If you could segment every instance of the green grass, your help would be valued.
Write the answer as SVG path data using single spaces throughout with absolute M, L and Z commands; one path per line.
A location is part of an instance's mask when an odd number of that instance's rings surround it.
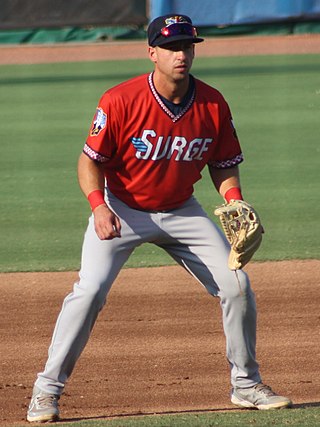
M 1 155 L 0 160 L 1 221 L 0 271 L 73 270 L 79 267 L 82 237 L 90 210 L 78 187 L 76 173 L 77 159 L 82 149 L 97 102 L 104 90 L 132 76 L 151 70 L 151 64 L 148 60 L 0 66 Z M 262 247 L 255 256 L 256 260 L 319 258 L 319 223 L 317 214 L 319 186 L 320 85 L 319 81 L 320 55 L 273 56 L 195 59 L 193 74 L 221 90 L 230 104 L 246 160 L 240 168 L 245 198 L 258 209 L 266 231 Z M 148 266 L 173 263 L 167 255 L 151 245 L 145 245 L 135 251 L 127 266 Z M 207 190 L 211 185 L 206 171 L 204 178 L 196 187 L 196 195 L 210 213 L 221 200 L 214 190 Z
M 306 407 L 304 408 L 274 411 L 247 411 L 213 412 L 172 415 L 132 416 L 105 420 L 89 420 L 65 423 L 59 421 L 59 427 L 158 427 L 212 427 L 216 426 L 223 427 L 247 427 L 251 426 L 258 427 L 315 427 L 320 425 L 320 409 L 317 407 Z

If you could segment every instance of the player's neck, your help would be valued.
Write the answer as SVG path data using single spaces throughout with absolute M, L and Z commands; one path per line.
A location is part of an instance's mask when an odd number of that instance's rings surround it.
M 155 73 L 153 77 L 153 82 L 156 89 L 159 94 L 168 100 L 176 104 L 181 103 L 184 97 L 188 91 L 189 85 L 189 75 L 186 79 L 175 81 L 173 80 L 171 81 L 167 79 L 159 78 Z

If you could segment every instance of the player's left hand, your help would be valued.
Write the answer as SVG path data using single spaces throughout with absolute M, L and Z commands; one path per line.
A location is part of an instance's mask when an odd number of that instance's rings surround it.
M 231 200 L 229 203 L 221 205 L 215 209 L 214 214 L 218 216 L 225 234 L 231 246 L 231 250 L 229 256 L 228 265 L 231 270 L 235 270 L 243 268 L 250 260 L 261 244 L 262 238 L 264 231 L 257 213 L 251 205 L 241 200 Z

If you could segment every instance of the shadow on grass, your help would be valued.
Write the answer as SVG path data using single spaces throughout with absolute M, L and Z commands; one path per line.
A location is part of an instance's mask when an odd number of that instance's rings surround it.
M 157 416 L 170 415 L 193 414 L 215 413 L 224 412 L 229 412 L 227 413 L 241 411 L 241 409 L 237 408 L 226 408 L 212 409 L 208 409 L 183 410 L 179 411 L 166 411 L 140 412 L 142 411 L 137 412 L 108 415 L 94 416 L 90 417 L 72 418 L 60 419 L 60 422 L 75 422 L 80 421 L 99 420 L 97 419 L 104 420 L 109 420 L 119 418 L 141 417 L 159 415 Z
M 319 63 L 310 64 L 291 64 L 282 63 L 266 65 L 264 64 L 243 65 L 217 66 L 208 64 L 206 67 L 194 65 L 194 75 L 199 78 L 212 73 L 217 77 L 230 77 L 242 75 L 265 75 L 280 74 L 289 75 L 292 73 L 314 73 L 320 71 Z M 21 74 L 16 76 L 10 76 L 0 78 L 0 85 L 25 85 L 32 84 L 36 85 L 47 84 L 53 84 L 102 81 L 108 81 L 108 79 L 113 79 L 121 81 L 131 78 L 138 74 L 134 71 L 120 70 L 116 73 L 105 70 L 103 73 L 97 73 L 83 72 L 83 74 L 77 75 L 66 75 L 62 73 L 53 74 L 49 72 L 43 76 Z M 144 73 L 148 73 L 148 67 Z
M 301 409 L 315 407 L 320 407 L 320 402 L 306 402 L 308 403 L 294 404 L 293 407 L 295 409 Z
M 83 417 L 79 418 L 73 418 L 61 419 L 60 422 L 76 422 L 80 421 L 101 420 L 108 420 L 120 418 L 141 417 L 159 415 L 157 416 L 170 415 L 197 414 L 221 413 L 222 412 L 232 413 L 236 412 L 257 411 L 256 409 L 243 409 L 235 407 L 230 408 L 217 408 L 200 409 L 176 411 L 145 412 L 127 413 L 117 414 L 102 416 Z M 307 403 L 294 404 L 291 409 L 305 409 L 309 408 L 320 407 L 320 402 L 305 402 Z

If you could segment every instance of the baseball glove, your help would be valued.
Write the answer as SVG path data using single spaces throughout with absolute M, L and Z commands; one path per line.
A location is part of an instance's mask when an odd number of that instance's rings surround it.
M 228 265 L 231 270 L 235 270 L 243 268 L 250 260 L 260 245 L 262 240 L 262 235 L 264 231 L 257 213 L 249 204 L 241 200 L 231 200 L 229 203 L 221 205 L 215 209 L 214 214 L 219 217 L 223 230 L 231 246 L 231 249 L 228 261 Z

